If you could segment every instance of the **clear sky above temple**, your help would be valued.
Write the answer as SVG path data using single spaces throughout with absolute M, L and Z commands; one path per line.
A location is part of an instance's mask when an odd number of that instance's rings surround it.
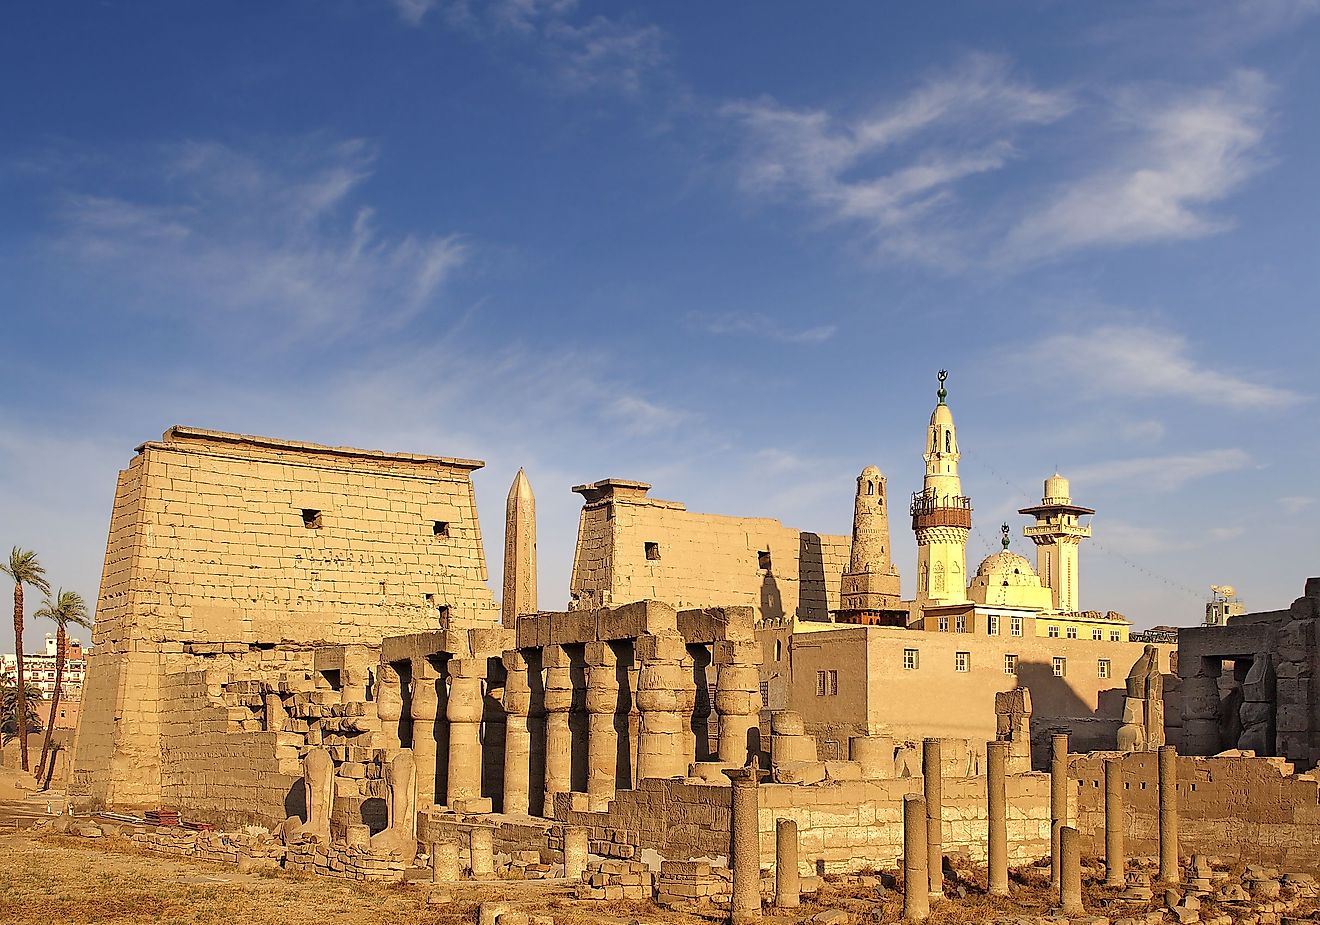
M 569 486 L 608 476 L 642 479 L 695 510 L 773 516 L 801 529 L 847 533 L 857 471 L 870 462 L 884 469 L 897 508 L 921 485 L 923 435 L 943 366 L 961 443 L 963 487 L 976 505 L 968 566 L 998 547 L 999 523 L 1013 523 L 1015 550 L 1030 555 L 1020 514 L 1056 467 L 1071 479 L 1075 500 L 1099 511 L 1081 557 L 1081 606 L 1128 613 L 1139 625 L 1199 622 L 1210 582 L 1235 584 L 1252 610 L 1285 607 L 1320 566 L 1316 343 L 1320 5 L 1315 2 L 1020 4 L 591 3 L 562 0 L 208 3 L 11 3 L 0 15 L 0 384 L 0 542 L 37 548 L 54 581 L 95 597 L 116 472 L 139 444 L 177 423 L 341 444 L 485 458 L 476 483 L 494 585 L 499 588 L 503 501 L 517 467 L 525 466 L 538 498 L 542 607 L 565 602 L 578 503 Z M 894 557 L 911 597 L 916 549 L 904 518 L 892 520 Z

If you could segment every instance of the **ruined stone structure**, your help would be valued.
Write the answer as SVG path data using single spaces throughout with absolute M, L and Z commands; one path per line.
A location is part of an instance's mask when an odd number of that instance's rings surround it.
M 1203 626 L 1178 630 L 1179 673 L 1182 677 L 1182 713 L 1185 749 L 1192 754 L 1211 755 L 1226 749 L 1249 749 L 1259 755 L 1284 757 L 1306 770 L 1320 764 L 1320 703 L 1312 680 L 1320 676 L 1320 649 L 1317 645 L 1317 628 L 1320 624 L 1320 578 L 1308 579 L 1304 593 L 1287 610 L 1230 616 L 1225 626 Z
M 197 787 L 199 775 L 215 775 L 218 788 L 239 774 L 270 782 L 260 771 L 276 771 L 274 729 L 260 749 L 268 761 L 221 744 L 226 728 L 247 728 L 239 710 L 207 711 L 208 693 L 218 695 L 217 672 L 309 672 L 317 645 L 378 645 L 382 637 L 452 625 L 485 625 L 496 621 L 469 474 L 483 464 L 470 460 L 365 451 L 175 427 L 143 446 L 118 479 L 74 762 L 73 792 L 107 804 L 134 805 L 177 800 Z M 366 684 L 370 665 L 348 665 L 328 684 Z M 221 737 L 208 743 L 197 735 L 205 730 Z M 298 777 L 296 767 L 279 772 Z
M 867 466 L 857 478 L 849 565 L 841 580 L 841 608 L 836 618 L 840 622 L 872 624 L 907 625 L 906 609 L 901 604 L 899 575 L 891 560 L 886 479 L 876 466 Z
M 678 609 L 720 606 L 753 606 L 759 618 L 778 618 L 787 615 L 809 620 L 827 620 L 830 611 L 839 609 L 840 581 L 850 553 L 850 538 L 798 531 L 766 518 L 743 518 L 688 512 L 682 503 L 648 498 L 648 483 L 609 478 L 572 489 L 584 497 L 571 580 L 570 609 L 588 609 L 645 599 L 660 600 Z
M 1165 722 L 1163 676 L 1159 664 L 1159 649 L 1154 645 L 1146 645 L 1140 658 L 1131 668 L 1126 680 L 1126 693 L 1123 706 L 1123 723 L 1118 734 L 1117 747 L 1122 751 L 1156 750 L 1165 744 Z

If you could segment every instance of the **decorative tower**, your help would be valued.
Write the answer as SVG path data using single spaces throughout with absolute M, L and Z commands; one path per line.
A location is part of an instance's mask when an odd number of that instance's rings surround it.
M 957 466 L 960 456 L 952 414 L 946 403 L 947 394 L 944 385 L 948 375 L 946 370 L 939 370 L 938 402 L 930 418 L 924 456 L 926 467 L 923 490 L 913 495 L 911 508 L 912 522 L 918 545 L 916 603 L 938 605 L 966 602 L 966 547 L 971 527 L 971 500 L 962 494 Z
M 502 625 L 509 628 L 516 627 L 517 616 L 533 613 L 537 611 L 536 530 L 535 501 L 531 487 L 524 471 L 520 468 L 514 480 L 507 498 L 502 606 Z
M 1078 612 L 1078 550 L 1081 540 L 1091 536 L 1091 526 L 1079 524 L 1078 516 L 1095 514 L 1094 510 L 1072 504 L 1069 481 L 1057 473 L 1045 480 L 1041 505 L 1021 509 L 1019 513 L 1036 516 L 1036 525 L 1024 528 L 1024 535 L 1032 539 L 1037 547 L 1037 572 L 1043 583 L 1051 589 L 1054 609 L 1066 613 Z
M 886 484 L 886 479 L 877 467 L 869 465 L 858 475 L 849 567 L 842 577 L 841 586 L 842 622 L 872 623 L 885 622 L 905 622 L 901 616 L 894 620 L 885 619 L 884 611 L 896 611 L 900 605 L 899 576 L 891 561 Z

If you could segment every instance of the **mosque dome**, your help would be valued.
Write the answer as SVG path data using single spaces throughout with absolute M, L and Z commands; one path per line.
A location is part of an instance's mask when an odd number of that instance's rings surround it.
M 876 465 L 867 465 L 860 473 L 860 478 L 874 477 L 878 477 L 882 474 Z
M 1028 559 L 1007 549 L 986 557 L 977 568 L 977 576 L 998 577 L 1012 584 L 1027 584 L 1039 586 L 1039 578 Z

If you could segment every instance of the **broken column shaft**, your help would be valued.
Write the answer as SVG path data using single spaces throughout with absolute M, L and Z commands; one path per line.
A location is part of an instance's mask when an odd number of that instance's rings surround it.
M 1104 796 L 1105 834 L 1106 886 L 1121 887 L 1125 885 L 1125 870 L 1126 864 L 1124 838 L 1124 796 L 1123 791 L 1124 777 L 1121 759 L 1109 758 L 1104 761 L 1105 792 Z
M 1068 734 L 1054 734 L 1051 741 L 1050 787 L 1051 887 L 1056 892 L 1059 888 L 1060 851 L 1059 840 L 1059 829 L 1068 823 Z
M 917 794 L 906 794 L 903 803 L 904 814 L 903 842 L 904 894 L 903 916 L 905 921 L 914 922 L 924 921 L 929 917 L 930 891 L 929 856 L 927 842 L 927 808 L 924 798 Z
M 761 920 L 758 768 L 753 765 L 723 771 L 731 779 L 730 848 L 729 858 L 733 876 L 730 920 L 733 925 L 742 925 Z
M 1010 743 L 994 741 L 987 744 L 988 858 L 988 885 L 990 895 L 1009 896 L 1007 837 L 1007 815 L 1006 770 Z
M 939 738 L 926 738 L 923 742 L 923 779 L 927 818 L 927 841 L 930 894 L 935 897 L 943 897 L 942 812 L 942 763 L 941 744 Z
M 800 902 L 800 873 L 798 863 L 798 828 L 795 820 L 780 818 L 776 824 L 776 850 L 775 905 L 779 908 L 797 908 Z
M 1158 776 L 1159 880 L 1166 883 L 1176 883 L 1180 881 L 1178 835 L 1177 756 L 1176 746 L 1165 745 L 1158 750 Z

